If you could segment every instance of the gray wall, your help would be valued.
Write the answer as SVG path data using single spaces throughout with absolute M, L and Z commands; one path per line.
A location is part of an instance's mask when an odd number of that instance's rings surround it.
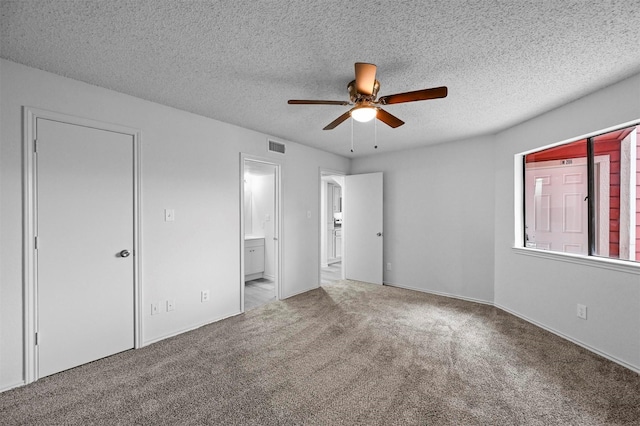
M 636 269 L 616 270 L 613 264 L 590 262 L 586 264 L 569 262 L 569 258 L 560 256 L 549 258 L 533 257 L 512 249 L 515 240 L 514 223 L 514 202 L 521 202 L 515 196 L 514 177 L 514 155 L 522 152 L 580 136 L 640 118 L 640 74 L 500 133 L 495 137 L 495 304 L 558 333 L 640 372 L 640 264 Z M 588 319 L 584 321 L 576 316 L 577 303 L 588 305 Z
M 493 261 L 494 167 L 492 138 L 483 137 L 418 149 L 378 155 L 352 160 L 352 174 L 382 171 L 384 175 L 384 264 L 391 263 L 391 271 L 384 271 L 384 282 L 388 284 L 490 303 L 493 301 Z
M 23 379 L 22 240 L 22 105 L 138 128 L 141 132 L 142 204 L 142 341 L 148 343 L 239 312 L 240 308 L 240 152 L 270 158 L 282 164 L 283 217 L 283 294 L 289 296 L 317 287 L 319 264 L 319 167 L 348 172 L 349 159 L 288 142 L 286 156 L 266 153 L 266 135 L 65 78 L 7 61 L 0 60 L 0 137 L 0 390 L 21 384 Z M 150 302 L 170 299 L 176 300 L 176 311 L 150 316 Z M 165 223 L 163 214 L 165 208 L 175 208 L 176 222 Z M 199 302 L 200 289 L 211 289 L 211 302 L 204 304 Z M 307 210 L 312 211 L 312 219 L 307 218 Z

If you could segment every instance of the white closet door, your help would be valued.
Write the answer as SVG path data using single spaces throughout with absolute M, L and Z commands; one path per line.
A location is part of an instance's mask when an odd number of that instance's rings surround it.
M 38 377 L 42 377 L 129 349 L 134 347 L 134 264 L 133 260 L 134 210 L 134 138 L 130 135 L 38 118 L 37 123 L 37 286 Z

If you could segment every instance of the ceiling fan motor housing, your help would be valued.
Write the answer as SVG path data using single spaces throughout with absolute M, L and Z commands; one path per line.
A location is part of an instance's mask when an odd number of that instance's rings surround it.
M 378 80 L 375 80 L 373 87 L 372 94 L 370 95 L 363 94 L 358 92 L 356 86 L 356 81 L 354 80 L 348 84 L 348 88 L 349 94 L 351 101 L 355 104 L 362 102 L 371 102 L 375 101 L 378 92 L 380 88 L 380 84 Z

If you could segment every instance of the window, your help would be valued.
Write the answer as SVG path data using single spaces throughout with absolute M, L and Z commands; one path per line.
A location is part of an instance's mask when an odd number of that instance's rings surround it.
M 635 261 L 640 261 L 640 125 L 635 125 L 524 155 L 524 245 L 529 248 Z

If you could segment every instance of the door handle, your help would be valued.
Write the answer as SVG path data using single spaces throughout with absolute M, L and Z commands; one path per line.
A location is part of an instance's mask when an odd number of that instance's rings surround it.
M 379 237 L 383 236 L 382 235 L 381 231 L 380 233 L 379 231 L 376 235 Z
M 119 253 L 120 258 L 121 257 L 124 258 L 128 257 L 131 253 L 129 250 L 125 249 Z

